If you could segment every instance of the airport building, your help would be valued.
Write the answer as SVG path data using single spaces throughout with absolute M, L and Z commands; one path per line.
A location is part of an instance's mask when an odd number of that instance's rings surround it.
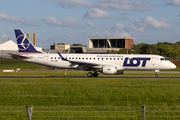
M 50 46 L 51 50 L 69 50 L 70 46 L 69 44 L 63 43 L 58 43 L 56 44 L 55 42 L 54 44 Z
M 134 43 L 134 38 L 126 37 L 122 38 L 121 37 L 117 38 L 89 38 L 89 49 L 86 50 L 92 53 L 106 53 L 107 50 L 114 50 L 118 51 L 120 49 L 124 48 L 131 49 L 131 48 Z
M 10 55 L 8 53 L 18 54 L 19 53 L 18 50 L 17 44 L 11 40 L 0 40 L 0 57 L 10 57 Z
M 53 49 L 54 50 L 69 50 L 67 51 L 66 52 L 71 53 L 101 53 L 103 54 L 107 52 L 107 50 L 113 50 L 118 51 L 120 49 L 124 48 L 131 49 L 131 48 L 134 43 L 134 38 L 126 37 L 122 38 L 89 38 L 89 48 L 86 48 L 86 46 L 81 44 L 76 44 L 70 45 L 63 43 L 58 43 L 50 46 L 51 48 L 51 53 Z M 61 52 L 65 52 L 65 51 L 63 51 Z M 67 47 L 65 46 L 68 45 Z
M 132 38 L 127 37 L 125 38 L 89 38 L 89 48 L 119 48 L 117 49 L 122 48 L 128 48 L 130 49 L 134 43 L 134 39 Z
M 81 44 L 75 44 L 71 45 L 69 51 L 68 49 L 68 53 L 87 53 L 86 46 Z

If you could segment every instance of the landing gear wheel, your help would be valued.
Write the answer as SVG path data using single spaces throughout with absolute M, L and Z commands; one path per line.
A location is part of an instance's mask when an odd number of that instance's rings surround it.
M 92 72 L 88 72 L 87 75 L 88 77 L 92 77 Z
M 158 77 L 158 73 L 155 73 L 155 77 Z
M 93 74 L 94 77 L 98 77 L 98 73 L 96 72 L 94 73 Z

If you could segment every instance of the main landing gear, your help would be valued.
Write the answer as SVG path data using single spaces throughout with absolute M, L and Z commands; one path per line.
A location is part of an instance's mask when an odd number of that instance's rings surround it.
M 95 76 L 93 77 L 98 77 L 98 73 L 97 72 L 91 73 L 93 72 L 88 72 L 87 75 L 89 77 Z

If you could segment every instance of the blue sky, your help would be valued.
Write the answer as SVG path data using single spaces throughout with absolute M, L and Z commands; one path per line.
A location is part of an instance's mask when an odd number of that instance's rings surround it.
M 36 33 L 37 39 L 37 46 L 47 49 L 54 43 L 62 43 L 73 44 L 80 43 L 88 46 L 88 42 L 89 38 L 108 37 L 130 37 L 134 38 L 135 44 L 140 42 L 151 44 L 155 44 L 158 42 L 169 42 L 174 43 L 180 41 L 180 0 L 1 0 L 0 7 L 0 40 L 6 40 L 9 36 L 14 42 L 15 40 L 14 29 L 21 29 L 25 34 L 30 33 L 30 38 L 32 42 L 33 37 L 33 33 Z

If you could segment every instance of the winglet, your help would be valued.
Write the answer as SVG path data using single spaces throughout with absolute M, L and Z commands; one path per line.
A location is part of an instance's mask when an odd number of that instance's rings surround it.
M 59 52 L 57 52 L 63 61 L 69 61 L 67 59 L 62 56 Z

